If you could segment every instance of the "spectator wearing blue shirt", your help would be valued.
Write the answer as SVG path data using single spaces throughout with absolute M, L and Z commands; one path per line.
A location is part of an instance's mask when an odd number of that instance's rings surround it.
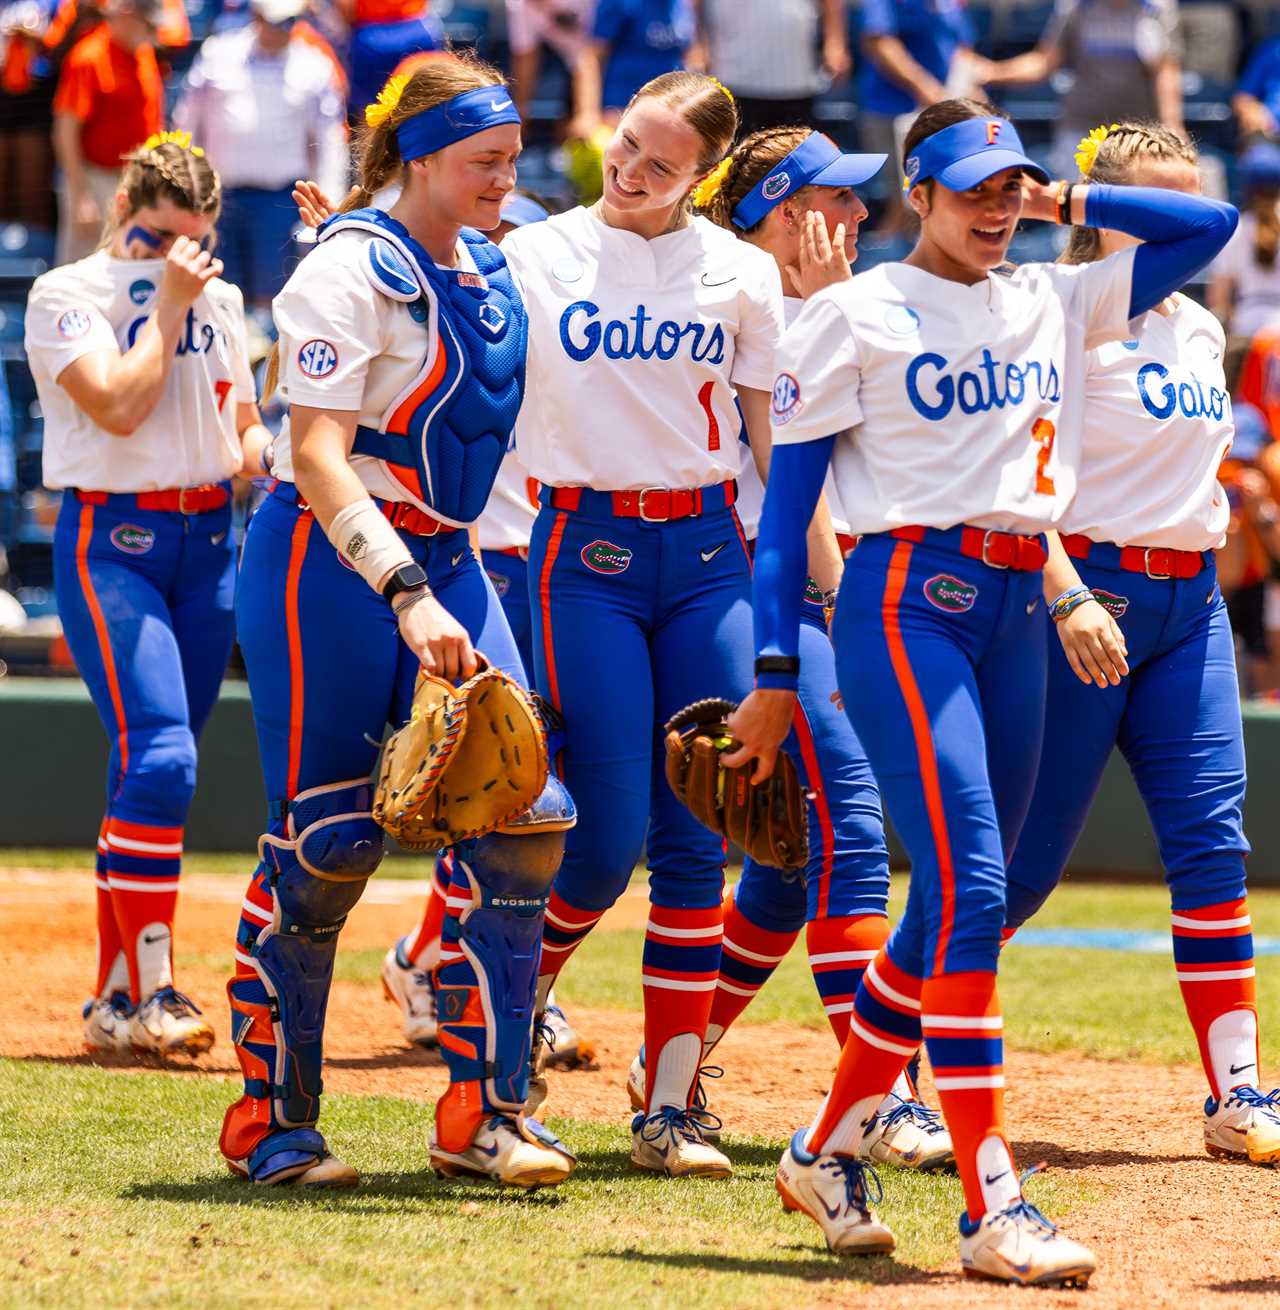
M 1243 72 L 1232 102 L 1242 138 L 1256 137 L 1280 141 L 1280 36 L 1262 43 L 1253 54 Z

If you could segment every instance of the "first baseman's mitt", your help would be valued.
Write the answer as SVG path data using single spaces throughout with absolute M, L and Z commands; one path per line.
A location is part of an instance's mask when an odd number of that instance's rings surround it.
M 725 720 L 738 707 L 727 700 L 705 699 L 683 708 L 665 725 L 666 774 L 673 791 L 699 821 L 761 863 L 781 868 L 803 868 L 808 854 L 806 797 L 791 757 L 780 751 L 772 775 L 759 785 L 751 782 L 755 761 L 731 768 L 724 766 L 721 757 L 739 746 Z
M 549 773 L 545 731 L 530 695 L 506 674 L 483 664 L 476 674 L 456 688 L 445 680 L 423 673 L 418 678 L 410 721 L 389 738 L 384 748 L 373 807 L 373 818 L 408 850 L 439 850 L 499 828 L 527 810 L 545 787 Z

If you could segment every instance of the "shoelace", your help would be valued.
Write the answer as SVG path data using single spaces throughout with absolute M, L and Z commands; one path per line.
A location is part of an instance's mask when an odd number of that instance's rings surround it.
M 1057 1227 L 1041 1213 L 1024 1195 L 1020 1194 L 1017 1199 L 999 1213 L 1013 1222 L 1027 1222 L 1043 1230 L 1047 1238 L 1057 1233 Z M 1020 1193 L 1029 1178 L 1043 1169 L 1044 1164 L 1037 1164 L 1026 1169 L 1019 1177 Z
M 906 1119 L 913 1120 L 927 1135 L 935 1135 L 946 1130 L 939 1111 L 935 1110 L 916 1100 L 904 1100 L 899 1098 L 899 1105 L 881 1117 L 887 1129 Z
M 191 999 L 170 986 L 162 989 L 156 993 L 154 998 L 167 1013 L 180 1017 L 189 1012 L 199 1016 L 202 1012 Z
M 699 1068 L 695 1081 L 693 1092 L 693 1108 L 712 1119 L 716 1119 L 707 1109 L 707 1095 L 702 1083 L 703 1078 L 718 1079 L 724 1077 L 724 1070 L 722 1066 L 704 1065 Z M 715 1127 L 722 1127 L 722 1123 L 717 1119 Z
M 822 1161 L 819 1167 L 843 1182 L 846 1206 L 865 1213 L 871 1205 L 879 1205 L 883 1200 L 883 1188 L 877 1173 L 871 1165 L 852 1157 L 834 1156 Z
M 703 1143 L 702 1130 L 704 1126 L 722 1127 L 721 1121 L 707 1110 L 685 1109 L 669 1106 L 664 1106 L 647 1116 L 640 1129 L 642 1141 L 655 1142 L 666 1133 L 684 1140 L 699 1143 Z
M 1235 1089 L 1230 1093 L 1231 1097 L 1252 1109 L 1259 1110 L 1275 1118 L 1280 1118 L 1280 1088 L 1275 1088 L 1265 1095 L 1257 1088 L 1243 1086 Z

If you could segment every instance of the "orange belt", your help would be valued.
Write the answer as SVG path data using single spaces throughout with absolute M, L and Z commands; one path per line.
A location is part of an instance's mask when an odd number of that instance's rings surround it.
M 75 494 L 79 502 L 105 506 L 113 496 L 125 496 L 141 510 L 178 512 L 189 516 L 222 508 L 229 502 L 229 491 L 222 484 L 207 484 L 196 487 L 134 493 L 111 493 L 76 489 Z
M 913 525 L 891 530 L 889 536 L 922 544 L 931 539 L 958 549 L 963 556 L 974 559 L 994 568 L 1033 572 L 1042 569 L 1047 559 L 1046 549 L 1038 537 L 965 526 L 957 530 L 942 530 Z
M 1104 547 L 1109 558 L 1100 559 L 1096 562 L 1117 564 L 1124 571 L 1143 575 L 1154 580 L 1185 580 L 1196 577 L 1206 565 L 1201 552 L 1161 548 L 1151 548 L 1132 546 L 1120 547 L 1107 543 L 1095 543 L 1083 535 L 1071 534 L 1060 537 L 1069 556 L 1080 560 L 1088 559 L 1093 549 L 1098 548 L 1101 554 Z

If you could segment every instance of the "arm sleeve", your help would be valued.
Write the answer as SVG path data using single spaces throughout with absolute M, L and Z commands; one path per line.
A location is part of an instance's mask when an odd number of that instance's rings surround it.
M 40 363 L 52 379 L 56 380 L 66 368 L 84 355 L 102 351 L 120 354 L 119 346 L 113 328 L 100 310 L 82 297 L 74 287 L 42 287 L 37 284 L 29 297 L 25 318 L 25 347 L 29 358 Z
M 311 255 L 273 303 L 273 315 L 279 331 L 281 373 L 290 403 L 320 408 L 360 410 L 369 362 L 383 350 L 380 296 L 359 268 L 350 263 L 317 260 Z M 315 342 L 316 350 L 306 350 Z
M 898 25 L 893 4 L 886 0 L 864 0 L 861 9 L 861 34 L 865 37 L 872 37 L 898 34 Z
M 754 639 L 758 655 L 798 657 L 800 615 L 805 582 L 807 555 L 805 525 L 811 521 L 821 493 L 835 439 L 831 436 L 803 444 L 779 447 L 773 451 L 756 548 L 753 584 Z M 798 684 L 796 673 L 760 673 L 756 680 L 757 687 L 794 690 Z
M 841 307 L 825 292 L 807 299 L 798 316 L 787 330 L 777 352 L 777 375 L 772 400 L 773 446 L 775 450 L 782 446 L 816 441 L 859 424 L 863 417 L 859 402 L 860 365 L 857 340 Z
M 1168 190 L 1121 186 L 1091 185 L 1086 198 L 1086 220 L 1089 226 L 1117 230 L 1144 240 L 1134 253 L 1129 314 L 1131 318 L 1155 306 L 1213 260 L 1235 231 L 1240 216 L 1234 206 L 1206 198 Z
M 736 385 L 767 391 L 772 387 L 776 376 L 776 354 L 785 323 L 781 279 L 775 263 L 770 257 L 755 287 L 742 293 L 739 327 L 734 343 L 734 356 L 730 380 Z

